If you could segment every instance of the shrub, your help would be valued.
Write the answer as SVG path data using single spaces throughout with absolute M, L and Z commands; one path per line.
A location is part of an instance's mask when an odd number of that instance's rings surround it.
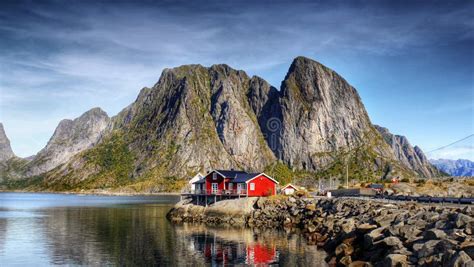
M 280 194 L 276 194 L 276 195 L 269 196 L 268 199 L 273 201 L 280 200 L 278 201 L 283 201 L 287 199 L 288 197 L 288 196 Z
M 466 180 L 465 183 L 466 184 L 470 186 L 474 186 L 474 179 L 469 179 L 471 180 Z

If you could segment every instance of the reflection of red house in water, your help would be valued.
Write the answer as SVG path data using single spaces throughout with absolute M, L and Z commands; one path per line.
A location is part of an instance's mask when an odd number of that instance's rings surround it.
M 259 243 L 253 243 L 247 244 L 235 242 L 222 242 L 222 240 L 214 239 L 213 241 L 205 243 L 200 249 L 206 260 L 213 264 L 231 265 L 235 264 L 260 265 L 264 265 L 278 262 L 278 255 L 275 245 L 266 245 Z
M 259 243 L 255 243 L 257 244 L 251 244 L 247 246 L 247 259 L 246 264 L 266 264 L 274 262 L 276 258 L 276 251 L 275 246 L 266 246 Z

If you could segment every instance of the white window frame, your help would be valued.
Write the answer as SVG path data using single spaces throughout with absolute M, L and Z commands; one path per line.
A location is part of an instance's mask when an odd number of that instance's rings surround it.
M 250 183 L 250 187 L 249 185 L 250 191 L 255 191 L 255 183 Z
M 217 193 L 218 189 L 218 183 L 212 183 L 211 186 L 211 192 L 213 193 Z
M 229 187 L 228 188 L 229 190 L 233 190 L 233 183 L 229 183 Z
M 214 172 L 212 176 L 213 181 L 214 180 L 217 180 L 217 173 Z

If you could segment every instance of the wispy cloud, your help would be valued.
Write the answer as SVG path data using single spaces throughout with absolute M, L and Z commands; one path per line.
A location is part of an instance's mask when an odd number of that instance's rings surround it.
M 468 159 L 474 162 L 474 138 L 471 134 L 471 136 L 463 139 L 447 147 L 441 148 L 427 153 L 427 156 L 432 159 Z
M 440 151 L 436 151 L 432 153 L 429 154 L 429 157 L 433 159 L 454 159 L 452 160 L 461 159 L 467 159 L 473 161 L 474 161 L 474 145 L 470 145 L 472 146 L 461 146 L 452 148 L 448 148 Z
M 297 55 L 315 56 L 322 55 L 343 58 L 347 55 L 391 56 L 402 55 L 414 48 L 441 47 L 454 42 L 473 41 L 472 3 L 467 2 L 449 6 L 441 6 L 410 2 L 411 7 L 383 2 L 363 2 L 356 4 L 344 2 L 328 3 L 277 1 L 262 3 L 247 1 L 191 1 L 135 2 L 119 1 L 113 4 L 107 1 L 49 1 L 33 2 L 13 1 L 0 4 L 0 60 L 1 70 L 0 83 L 1 99 L 0 118 L 13 134 L 11 138 L 16 152 L 21 155 L 33 154 L 47 141 L 46 133 L 38 138 L 38 144 L 29 141 L 33 133 L 25 131 L 24 124 L 33 125 L 47 117 L 55 121 L 68 115 L 78 115 L 93 106 L 100 106 L 113 115 L 132 101 L 141 87 L 154 85 L 163 68 L 192 63 L 205 64 L 226 63 L 270 79 L 271 83 L 278 85 L 284 74 L 284 65 Z M 39 131 L 52 133 L 54 126 L 47 124 Z

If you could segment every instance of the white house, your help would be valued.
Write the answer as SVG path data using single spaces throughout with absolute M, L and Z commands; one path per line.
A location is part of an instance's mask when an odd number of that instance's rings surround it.
M 298 190 L 298 188 L 290 183 L 281 188 L 281 193 L 285 195 L 291 195 Z
M 204 177 L 201 173 L 197 173 L 195 176 L 190 179 L 188 183 L 189 183 L 191 190 L 193 191 L 195 190 L 195 186 L 196 186 L 194 183 L 200 180 Z

